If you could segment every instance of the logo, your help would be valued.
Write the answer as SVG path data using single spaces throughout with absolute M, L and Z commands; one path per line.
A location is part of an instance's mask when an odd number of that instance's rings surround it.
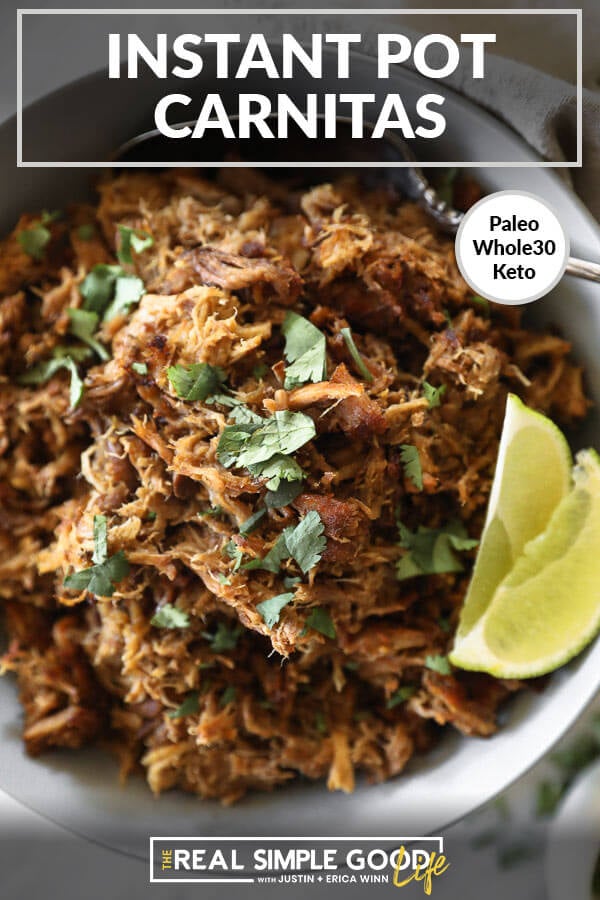
M 322 837 L 311 838 L 299 837 L 237 837 L 150 837 L 150 882 L 155 883 L 175 882 L 186 883 L 236 884 L 251 883 L 270 885 L 302 884 L 309 886 L 361 884 L 391 888 L 402 888 L 413 883 L 421 883 L 425 894 L 431 896 L 434 882 L 451 866 L 444 851 L 444 839 L 440 836 L 424 837 L 386 837 L 370 838 Z

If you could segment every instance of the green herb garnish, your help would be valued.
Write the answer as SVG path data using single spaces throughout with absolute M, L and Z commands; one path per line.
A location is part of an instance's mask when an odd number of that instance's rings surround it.
M 282 326 L 282 331 L 285 337 L 285 346 L 284 355 L 289 364 L 286 368 L 284 386 L 288 390 L 308 382 L 320 382 L 326 379 L 326 338 L 310 321 L 294 312 L 288 311 Z
M 131 367 L 133 371 L 134 371 L 138 374 L 143 375 L 148 375 L 148 365 L 144 362 L 134 362 Z
M 412 532 L 398 520 L 398 526 L 400 537 L 400 545 L 409 551 L 397 563 L 397 579 L 401 580 L 420 575 L 459 572 L 463 570 L 462 564 L 455 554 L 455 551 L 465 551 L 477 546 L 478 541 L 470 539 L 462 523 L 456 520 L 439 529 L 432 529 L 420 525 L 416 532 Z
M 194 691 L 187 695 L 187 696 L 178 708 L 167 713 L 168 718 L 176 719 L 199 712 L 199 695 L 197 691 Z
M 221 368 L 213 366 L 207 363 L 198 363 L 187 366 L 178 364 L 167 369 L 167 377 L 177 396 L 188 401 L 204 401 L 210 396 L 215 394 L 221 387 L 226 377 L 225 373 Z
M 309 627 L 328 637 L 334 639 L 336 635 L 335 627 L 328 611 L 320 607 L 315 607 L 310 612 L 306 620 L 306 624 L 303 630 L 302 635 L 306 634 Z
M 219 622 L 215 632 L 211 633 L 206 631 L 202 632 L 202 636 L 209 642 L 214 653 L 220 653 L 235 649 L 240 636 L 242 632 L 242 627 L 238 625 L 230 627 L 229 625 L 223 622 Z
M 117 253 L 117 257 L 122 264 L 133 264 L 132 250 L 138 254 L 151 247 L 154 242 L 152 236 L 140 230 L 138 230 L 122 225 L 118 225 L 119 239 L 119 248 Z
M 328 542 L 324 536 L 324 525 L 317 511 L 311 509 L 300 521 L 296 526 L 288 526 L 279 536 L 275 544 L 263 559 L 255 559 L 243 565 L 244 569 L 265 569 L 272 572 L 277 573 L 283 560 L 291 556 L 305 574 L 319 562 Z
M 129 564 L 122 549 L 109 558 L 107 548 L 107 530 L 106 517 L 102 515 L 95 515 L 93 524 L 94 550 L 92 558 L 94 562 L 92 566 L 71 574 L 64 579 L 64 586 L 69 589 L 80 591 L 86 590 L 97 596 L 109 597 L 113 595 L 117 584 L 127 576 L 130 569 Z
M 248 535 L 254 531 L 266 513 L 267 509 L 263 508 L 258 510 L 240 525 L 239 529 L 239 533 L 244 536 Z
M 158 610 L 151 619 L 151 624 L 156 627 L 172 629 L 179 628 L 187 628 L 190 623 L 189 614 L 182 610 L 171 604 L 167 603 Z
M 257 604 L 256 608 L 268 628 L 272 628 L 279 622 L 281 610 L 294 599 L 294 593 L 288 592 L 270 598 Z
M 440 406 L 442 397 L 445 393 L 447 389 L 447 385 L 442 385 L 438 387 L 435 387 L 424 380 L 423 385 L 423 395 L 428 402 L 429 408 L 435 408 Z
M 391 709 L 400 704 L 404 703 L 416 693 L 416 688 L 413 686 L 402 686 L 395 691 L 388 699 L 386 703 L 386 708 Z
M 93 336 L 97 329 L 98 325 L 98 315 L 94 312 L 83 309 L 70 308 L 66 310 L 70 320 L 69 330 L 71 334 L 78 338 L 90 347 L 98 356 L 101 360 L 106 361 L 110 358 L 109 354 L 105 347 L 97 340 Z
M 85 359 L 90 355 L 90 351 L 86 348 L 75 347 L 71 348 L 59 346 L 55 348 L 50 359 L 37 364 L 27 371 L 19 376 L 17 380 L 19 384 L 28 385 L 44 384 L 57 372 L 63 368 L 70 373 L 70 408 L 75 410 L 83 395 L 83 381 L 79 374 L 76 363 Z
M 427 655 L 425 659 L 425 667 L 442 675 L 452 675 L 452 669 L 447 657 L 442 655 Z
M 77 226 L 76 233 L 77 237 L 81 240 L 86 241 L 90 241 L 95 237 L 96 233 L 96 229 L 94 225 L 90 223 Z
M 415 446 L 403 443 L 400 447 L 400 458 L 406 475 L 412 482 L 418 491 L 423 489 L 423 484 L 422 469 L 418 450 Z
M 127 314 L 134 305 L 138 303 L 144 292 L 144 284 L 139 277 L 126 273 L 120 266 L 101 263 L 94 266 L 80 285 L 80 292 L 84 300 L 84 309 L 94 312 L 106 321 L 110 320 L 121 314 Z
M 223 692 L 220 699 L 220 706 L 224 708 L 231 703 L 235 702 L 236 696 L 236 689 L 234 685 L 228 685 Z
M 341 329 L 341 333 L 351 356 L 357 368 L 366 381 L 371 382 L 374 380 L 372 374 L 367 367 L 355 344 L 350 327 L 345 327 Z

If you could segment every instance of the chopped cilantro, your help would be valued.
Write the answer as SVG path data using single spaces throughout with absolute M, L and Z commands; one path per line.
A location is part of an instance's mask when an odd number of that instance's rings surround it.
M 57 372 L 62 369 L 66 369 L 70 374 L 70 408 L 75 409 L 81 400 L 83 393 L 83 383 L 75 363 L 88 357 L 90 351 L 86 348 L 71 348 L 59 346 L 55 348 L 50 359 L 37 364 L 18 377 L 18 383 L 25 385 L 31 385 L 44 384 Z
M 418 491 L 423 489 L 423 484 L 422 469 L 418 450 L 415 446 L 403 443 L 400 447 L 400 456 L 406 476 L 410 479 Z
M 281 610 L 294 599 L 294 593 L 288 592 L 270 598 L 257 604 L 256 608 L 268 628 L 273 628 L 279 621 Z
M 211 633 L 206 631 L 202 632 L 203 637 L 210 642 L 211 648 L 214 653 L 221 653 L 235 648 L 242 631 L 242 627 L 238 625 L 230 627 L 229 625 L 223 622 L 219 622 L 215 632 Z
M 187 366 L 179 364 L 167 369 L 167 377 L 177 396 L 188 401 L 204 401 L 208 397 L 215 394 L 219 390 L 225 379 L 225 373 L 221 368 L 213 366 L 207 363 L 198 363 Z
M 319 734 L 325 734 L 327 731 L 327 721 L 323 711 L 317 710 L 315 713 L 315 728 Z
M 109 321 L 120 315 L 126 315 L 130 312 L 131 308 L 139 302 L 144 293 L 144 285 L 142 280 L 138 276 L 124 274 L 117 277 L 115 284 L 115 291 L 113 300 L 109 305 L 104 314 L 104 320 Z
M 413 686 L 401 686 L 389 697 L 386 703 L 386 708 L 391 709 L 400 704 L 405 702 L 416 693 L 416 688 Z
M 151 510 L 147 513 L 146 518 L 151 521 L 155 521 L 157 517 L 157 512 L 153 510 Z
M 265 462 L 254 464 L 248 466 L 249 471 L 255 476 L 267 479 L 265 486 L 268 492 L 277 491 L 283 483 L 292 483 L 296 484 L 302 481 L 305 473 L 292 457 L 277 453 Z
M 234 566 L 233 571 L 235 572 L 239 569 L 243 559 L 244 554 L 242 549 L 235 541 L 231 540 L 224 546 L 224 551 L 234 562 Z
M 225 707 L 236 700 L 236 689 L 234 685 L 228 685 L 223 692 L 220 699 L 220 706 Z
M 129 564 L 122 550 L 110 557 L 108 556 L 107 543 L 106 518 L 102 516 L 96 515 L 93 522 L 94 549 L 92 558 L 94 563 L 92 566 L 71 574 L 64 579 L 64 586 L 69 589 L 80 591 L 86 590 L 97 596 L 109 597 L 113 595 L 117 583 L 127 576 L 129 572 Z
M 283 560 L 289 557 L 293 558 L 304 574 L 305 574 L 319 562 L 326 545 L 326 539 L 323 534 L 324 525 L 317 511 L 311 509 L 300 521 L 296 526 L 288 526 L 279 536 L 275 544 L 263 559 L 255 559 L 243 565 L 244 569 L 265 569 L 272 572 L 277 573 Z
M 92 268 L 80 285 L 80 292 L 84 300 L 84 309 L 96 312 L 99 317 L 103 315 L 114 294 L 116 280 L 118 276 L 125 273 L 120 266 L 100 263 Z
M 425 667 L 442 675 L 448 675 L 452 674 L 452 668 L 446 656 L 440 655 L 427 655 L 425 659 Z
M 207 517 L 211 518 L 220 516 L 223 511 L 222 506 L 218 505 L 217 506 L 198 512 L 198 515 L 202 517 Z
M 309 627 L 332 639 L 336 636 L 335 626 L 328 611 L 320 607 L 315 607 L 310 612 L 306 620 L 306 625 L 303 631 L 304 635 L 307 631 Z
M 228 577 L 223 574 L 225 573 L 219 572 L 217 576 L 217 579 L 220 585 L 231 585 L 231 579 Z
M 325 337 L 310 321 L 294 312 L 288 311 L 282 326 L 282 331 L 285 337 L 285 358 L 290 365 L 286 366 L 284 388 L 288 390 L 308 382 L 322 382 L 326 377 L 326 342 Z
M 440 629 L 445 633 L 449 633 L 451 630 L 451 622 L 449 616 L 440 616 L 437 620 L 437 624 Z
M 93 336 L 98 326 L 98 316 L 95 312 L 82 309 L 72 308 L 68 308 L 67 313 L 69 317 L 70 323 L 69 327 L 70 333 L 81 340 L 91 348 L 98 356 L 101 360 L 106 361 L 110 358 L 108 352 L 104 346 L 97 340 Z
M 93 562 L 100 565 L 105 562 L 108 557 L 107 532 L 107 520 L 105 515 L 95 515 L 93 521 L 93 529 L 94 549 L 92 557 Z
M 119 239 L 119 248 L 117 253 L 117 257 L 122 264 L 133 264 L 132 250 L 139 254 L 153 245 L 154 241 L 152 236 L 142 231 L 138 230 L 122 225 L 118 225 Z
M 429 408 L 434 408 L 440 406 L 442 397 L 445 393 L 447 389 L 447 385 L 442 385 L 438 387 L 434 386 L 425 381 L 423 383 L 423 395 L 428 402 Z
M 301 578 L 297 576 L 285 576 L 283 579 L 283 583 L 286 588 L 290 588 L 301 582 Z
M 245 444 L 238 454 L 237 464 L 242 467 L 246 467 L 267 462 L 276 454 L 288 455 L 300 448 L 314 437 L 316 433 L 315 425 L 312 419 L 304 413 L 285 410 L 277 410 L 273 416 L 266 419 L 246 440 Z M 296 479 L 286 477 L 286 480 L 296 480 Z
M 350 328 L 345 327 L 341 329 L 341 333 L 351 356 L 357 368 L 366 381 L 371 382 L 373 381 L 373 376 L 364 362 L 355 344 Z
M 266 513 L 266 509 L 263 508 L 258 510 L 240 525 L 239 532 L 242 535 L 247 535 L 253 532 L 256 528 Z
M 86 241 L 90 241 L 95 237 L 96 233 L 96 229 L 94 225 L 90 223 L 88 223 L 77 227 L 76 232 L 77 237 L 81 240 Z
M 465 529 L 461 522 L 455 520 L 440 529 L 432 529 L 420 525 L 416 532 L 412 532 L 399 521 L 398 526 L 400 537 L 400 545 L 409 551 L 397 562 L 397 576 L 398 580 L 426 574 L 437 574 L 462 571 L 464 567 L 453 551 L 464 551 L 477 546 L 477 541 L 469 538 Z
M 254 378 L 259 381 L 262 380 L 269 370 L 268 366 L 264 363 L 260 363 L 253 367 L 252 373 Z
M 134 362 L 131 367 L 133 371 L 134 371 L 138 374 L 143 375 L 148 375 L 148 365 L 144 362 Z
M 171 604 L 167 603 L 158 610 L 151 619 L 151 624 L 156 627 L 167 628 L 171 629 L 178 628 L 184 628 L 188 627 L 190 623 L 189 614 L 182 610 Z
M 178 708 L 167 713 L 168 718 L 177 719 L 188 715 L 197 713 L 199 710 L 199 695 L 197 691 L 194 691 L 187 695 L 187 696 Z
M 268 489 L 264 499 L 265 505 L 269 508 L 281 508 L 291 504 L 302 491 L 302 480 L 281 481 L 278 487 L 274 490 Z
M 107 322 L 119 315 L 128 313 L 133 305 L 137 304 L 144 292 L 144 284 L 139 277 L 128 274 L 119 266 L 101 263 L 94 266 L 80 285 L 80 292 L 84 300 L 84 309 L 94 312 Z
M 24 252 L 30 257 L 36 261 L 41 261 L 44 257 L 45 253 L 45 249 L 51 238 L 51 231 L 42 224 L 38 224 L 21 231 L 17 234 L 17 239 Z

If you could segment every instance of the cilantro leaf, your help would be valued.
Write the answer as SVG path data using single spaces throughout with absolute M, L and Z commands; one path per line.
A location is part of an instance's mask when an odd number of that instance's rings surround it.
M 17 235 L 17 240 L 24 252 L 30 257 L 36 261 L 41 261 L 45 255 L 45 249 L 51 238 L 51 231 L 41 222 L 20 231 Z
M 294 312 L 288 311 L 282 326 L 282 331 L 285 337 L 285 357 L 290 365 L 286 367 L 284 386 L 286 390 L 308 382 L 319 382 L 326 379 L 326 342 L 325 337 L 310 321 Z
M 199 712 L 199 696 L 197 691 L 190 692 L 182 703 L 177 709 L 169 711 L 167 714 L 168 718 L 175 719 Z
M 408 686 L 402 686 L 395 691 L 388 699 L 386 703 L 386 708 L 391 709 L 400 704 L 405 702 L 416 693 L 416 687 L 406 685 Z
M 279 486 L 275 489 L 268 489 L 264 499 L 265 505 L 269 508 L 281 508 L 290 504 L 302 492 L 303 486 L 302 480 L 284 481 L 280 482 Z
M 423 385 L 423 395 L 428 402 L 429 408 L 439 407 L 441 403 L 441 399 L 447 389 L 447 385 L 442 385 L 438 387 L 435 387 L 424 380 Z
M 112 556 L 104 559 L 101 563 L 95 564 L 87 568 L 71 574 L 64 579 L 64 586 L 69 589 L 81 591 L 86 590 L 97 596 L 111 597 L 114 593 L 115 586 L 128 575 L 130 567 L 123 551 L 121 550 Z M 95 547 L 94 556 L 101 558 L 105 549 L 102 544 L 102 536 L 103 526 L 95 521 L 94 526 Z M 98 533 L 98 543 L 96 543 L 97 531 Z M 100 520 L 105 517 L 96 517 Z
M 248 466 L 250 473 L 257 477 L 261 477 L 267 479 L 266 484 L 267 491 L 277 491 L 282 482 L 296 483 L 301 482 L 305 474 L 303 470 L 294 459 L 281 453 L 277 453 L 265 462 L 255 464 Z
M 478 542 L 469 538 L 465 529 L 461 522 L 455 520 L 440 529 L 432 529 L 420 525 L 416 532 L 412 532 L 398 520 L 398 526 L 400 537 L 400 545 L 409 551 L 397 563 L 397 579 L 401 580 L 420 575 L 459 572 L 463 570 L 462 564 L 453 551 L 467 550 L 477 546 Z
M 98 325 L 98 315 L 94 312 L 83 309 L 69 308 L 66 310 L 70 320 L 70 332 L 85 343 L 98 355 L 101 360 L 106 361 L 110 358 L 108 352 L 104 346 L 93 337 Z
M 226 376 L 224 370 L 206 363 L 199 363 L 188 366 L 178 364 L 167 369 L 167 377 L 177 396 L 188 401 L 203 401 L 218 390 L 224 382 Z
M 60 370 L 65 368 L 70 374 L 70 406 L 73 410 L 79 403 L 83 394 L 83 382 L 77 369 L 76 362 L 85 359 L 89 354 L 88 348 L 76 348 L 60 347 L 55 347 L 51 358 L 37 364 L 19 376 L 17 380 L 19 384 L 28 385 L 44 384 Z
M 220 706 L 225 707 L 236 700 L 236 689 L 234 685 L 228 685 L 223 692 L 220 699 Z
M 251 533 L 255 530 L 259 523 L 266 513 L 267 509 L 263 508 L 258 510 L 240 525 L 239 532 L 240 534 L 245 536 Z
M 151 247 L 154 243 L 152 236 L 140 230 L 137 230 L 125 225 L 118 225 L 119 239 L 119 248 L 117 253 L 117 257 L 122 264 L 133 264 L 132 250 L 138 254 Z
M 327 732 L 327 723 L 326 718 L 322 710 L 316 710 L 315 715 L 315 728 L 319 734 L 323 734 Z
M 122 274 L 116 278 L 114 296 L 104 314 L 104 320 L 108 322 L 119 315 L 126 315 L 130 312 L 131 308 L 139 302 L 144 293 L 144 283 L 140 278 L 134 275 Z
M 317 511 L 311 509 L 301 520 L 296 527 L 291 526 L 285 529 L 284 534 L 289 555 L 296 561 L 301 570 L 305 574 L 319 562 L 328 542 L 324 536 L 324 525 Z
M 415 446 L 403 443 L 400 447 L 400 456 L 406 476 L 410 479 L 418 491 L 423 489 L 423 484 L 422 469 L 418 450 Z
M 264 420 L 262 425 L 252 432 L 238 455 L 237 464 L 242 467 L 248 467 L 255 464 L 267 462 L 277 453 L 289 455 L 311 440 L 317 434 L 313 420 L 304 413 L 278 409 L 272 417 Z
M 224 551 L 230 558 L 234 560 L 234 566 L 233 571 L 236 572 L 240 567 L 244 554 L 242 548 L 237 543 L 231 540 L 224 546 Z
M 92 561 L 96 564 L 101 564 L 105 563 L 108 557 L 107 542 L 107 520 L 105 515 L 95 515 L 93 521 L 93 528 L 94 550 L 92 557 Z
M 279 622 L 281 610 L 294 599 L 294 593 L 288 592 L 270 598 L 256 605 L 256 609 L 260 614 L 268 628 L 272 628 Z
M 374 380 L 372 374 L 367 367 L 362 358 L 354 341 L 350 327 L 343 327 L 341 332 L 349 352 L 356 366 L 360 373 L 366 381 L 371 382 Z
M 158 610 L 151 619 L 151 624 L 156 627 L 169 628 L 169 629 L 178 628 L 184 628 L 188 627 L 190 623 L 189 614 L 182 610 L 171 604 L 167 603 Z
M 90 241 L 95 237 L 96 233 L 96 229 L 94 225 L 90 223 L 88 223 L 77 227 L 76 232 L 77 237 L 81 240 L 86 241 Z
M 490 304 L 488 300 L 480 295 L 474 294 L 471 299 L 475 306 L 479 307 L 481 314 L 485 317 L 489 317 L 490 313 Z
M 269 571 L 273 573 L 278 574 L 282 561 L 290 556 L 287 546 L 286 539 L 286 533 L 285 531 L 280 534 L 272 548 L 268 552 L 264 558 L 255 558 L 242 565 L 242 569 L 251 570 L 259 569 Z
M 302 634 L 306 633 L 309 627 L 328 637 L 334 639 L 336 635 L 335 627 L 328 611 L 320 607 L 315 607 L 310 612 L 306 620 L 306 624 Z
M 94 266 L 86 276 L 79 288 L 81 294 L 84 299 L 84 309 L 94 312 L 100 317 L 112 299 L 116 280 L 119 275 L 124 273 L 120 266 L 99 263 Z
M 202 636 L 210 642 L 211 648 L 214 653 L 221 653 L 235 648 L 242 631 L 242 627 L 238 625 L 231 627 L 225 622 L 219 622 L 215 632 L 211 633 L 206 631 L 202 632 Z
M 427 655 L 425 659 L 425 667 L 442 675 L 448 675 L 452 674 L 452 669 L 447 657 L 442 655 Z
M 319 562 L 326 545 L 326 539 L 323 534 L 324 525 L 317 511 L 311 510 L 300 521 L 297 526 L 288 526 L 279 536 L 275 544 L 263 559 L 254 559 L 244 564 L 243 568 L 247 570 L 262 569 L 277 573 L 283 560 L 290 557 L 294 559 L 304 574 Z
M 134 371 L 138 374 L 143 375 L 148 375 L 148 365 L 144 362 L 134 362 L 131 367 L 133 371 Z

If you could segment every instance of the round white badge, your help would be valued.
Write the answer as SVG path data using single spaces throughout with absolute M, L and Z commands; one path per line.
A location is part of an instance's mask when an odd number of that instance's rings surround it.
M 563 228 L 555 211 L 537 196 L 522 191 L 501 191 L 484 197 L 465 214 L 456 235 L 456 258 L 461 274 L 475 293 L 489 300 L 506 305 L 525 304 L 536 300 L 548 293 L 558 282 L 564 273 L 569 255 L 569 239 Z

